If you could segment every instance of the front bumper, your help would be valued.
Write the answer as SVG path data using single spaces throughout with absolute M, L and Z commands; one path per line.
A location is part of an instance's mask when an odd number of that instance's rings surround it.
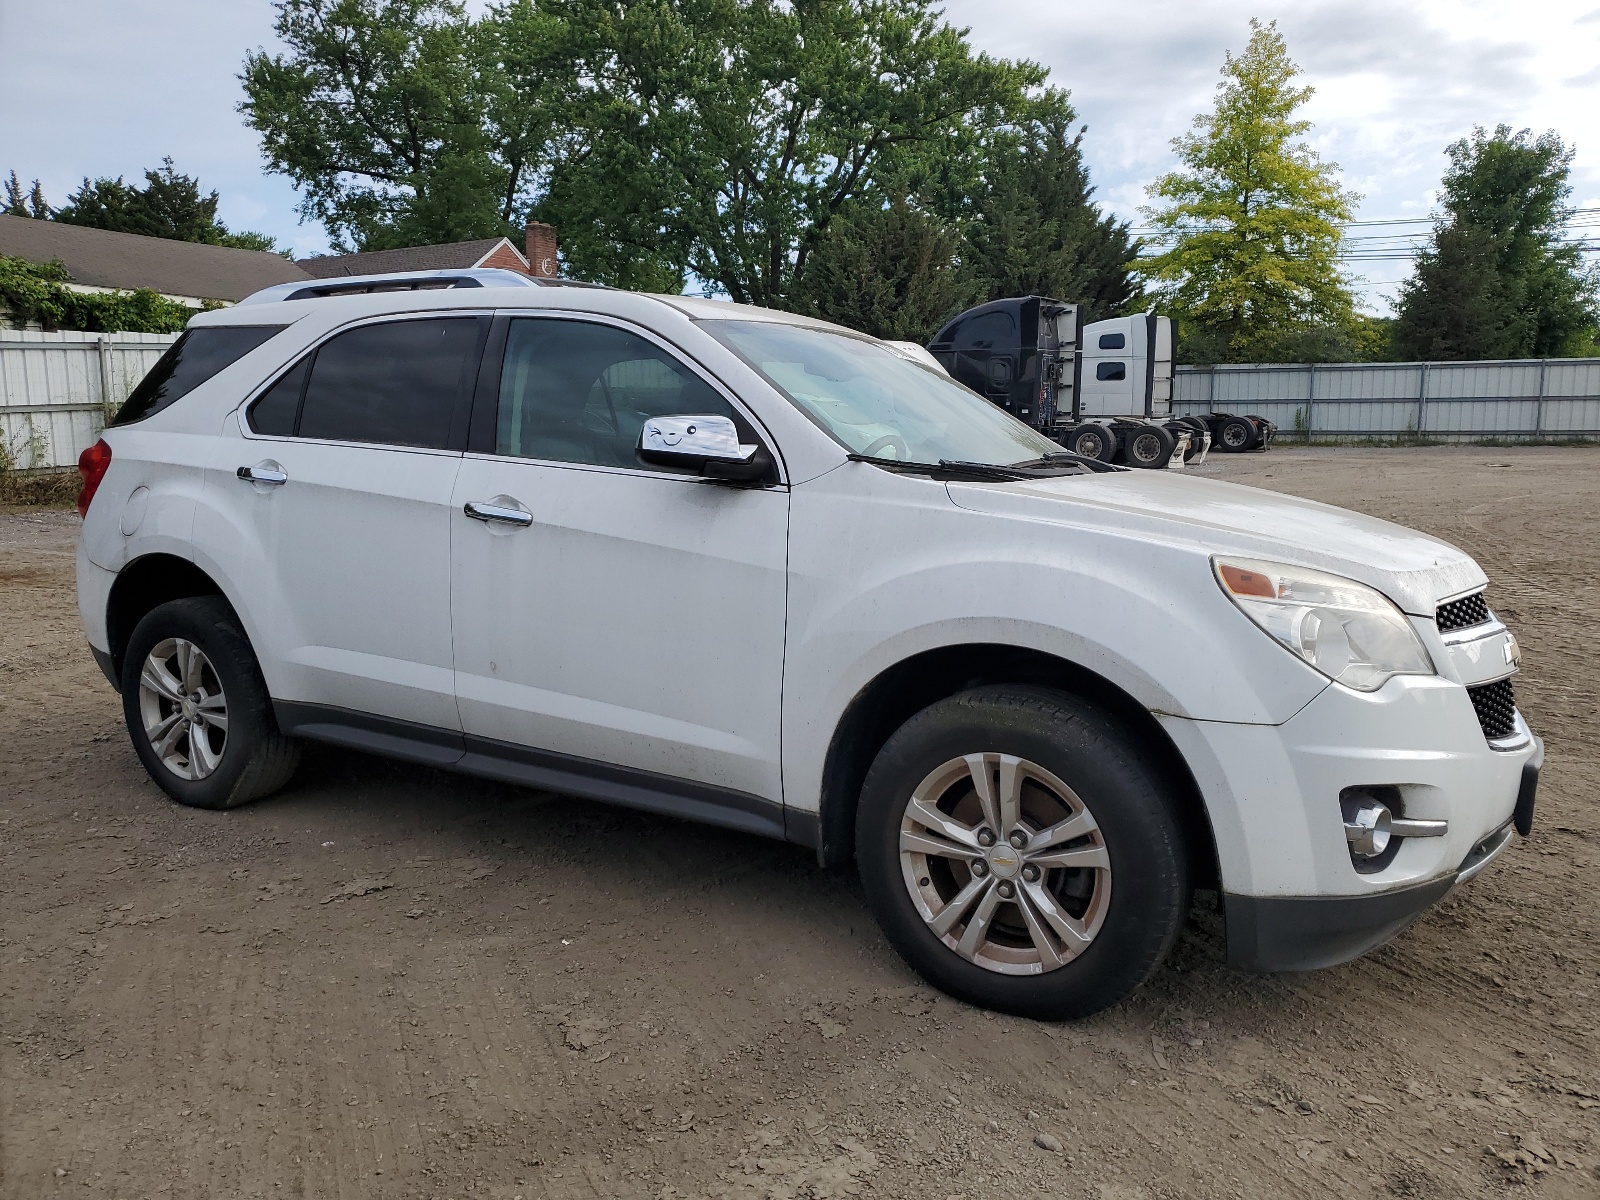
M 1518 738 L 1486 742 L 1464 686 L 1438 677 L 1398 677 L 1376 693 L 1364 694 L 1331 685 L 1282 726 L 1253 726 L 1158 716 L 1187 760 L 1205 801 L 1215 840 L 1232 963 L 1257 970 L 1309 969 L 1347 961 L 1387 941 L 1452 888 L 1481 869 L 1511 841 L 1511 831 L 1528 829 L 1544 746 L 1518 717 Z M 1397 789 L 1405 817 L 1449 822 L 1445 836 L 1405 838 L 1381 870 L 1356 871 L 1344 835 L 1339 799 L 1342 790 L 1379 786 Z
M 1312 970 L 1342 964 L 1378 948 L 1413 923 L 1426 910 L 1459 885 L 1481 873 L 1510 845 L 1514 829 L 1526 836 L 1530 831 L 1539 775 L 1543 759 L 1543 743 L 1537 743 L 1536 755 L 1524 765 L 1514 818 L 1479 841 L 1453 875 L 1383 893 L 1350 897 L 1254 897 L 1223 893 L 1229 964 L 1238 969 L 1262 972 Z

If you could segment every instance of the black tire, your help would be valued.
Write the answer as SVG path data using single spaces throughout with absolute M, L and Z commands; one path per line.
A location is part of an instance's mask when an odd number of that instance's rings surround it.
M 1252 448 L 1261 451 L 1266 451 L 1277 429 L 1276 425 L 1265 418 L 1254 414 L 1247 414 L 1245 419 L 1249 420 L 1254 425 L 1256 433 L 1256 440 Z
M 1136 428 L 1126 430 L 1123 435 L 1125 459 L 1132 466 L 1148 469 L 1165 468 L 1176 447 L 1176 440 L 1166 428 L 1158 425 L 1144 425 Z
M 135 627 L 125 651 L 122 672 L 124 715 L 133 746 L 152 779 L 177 802 L 196 808 L 229 809 L 267 795 L 287 784 L 299 762 L 300 744 L 278 731 L 267 689 L 252 649 L 230 605 L 220 597 L 208 596 L 174 600 L 151 611 Z M 202 705 L 183 708 L 162 689 L 143 687 L 141 681 L 151 653 L 168 642 L 196 647 L 204 658 L 195 673 L 196 696 L 221 697 L 225 729 L 204 730 L 209 710 Z M 165 755 L 157 750 L 147 729 L 146 704 L 157 715 L 183 725 L 185 712 L 194 712 L 196 720 Z M 198 774 L 196 738 L 206 739 L 204 754 L 215 753 L 214 763 L 202 777 L 185 777 L 184 769 Z M 188 767 L 172 765 L 172 760 L 186 760 Z M 176 665 L 177 657 L 162 660 Z
M 1259 439 L 1259 432 L 1254 422 L 1246 418 L 1230 415 L 1223 419 L 1217 428 L 1217 447 L 1223 451 L 1237 453 L 1251 450 Z
M 1067 434 L 1065 441 L 1066 448 L 1074 453 L 1104 462 L 1111 462 L 1117 451 L 1117 435 L 1111 427 L 1087 423 L 1076 427 Z
M 906 722 L 879 751 L 864 784 L 857 816 L 857 855 L 868 903 L 892 945 L 925 980 L 952 995 L 985 1008 L 1043 1020 L 1079 1019 L 1118 1003 L 1150 976 L 1174 943 L 1185 919 L 1190 893 L 1187 860 L 1174 803 L 1138 740 L 1097 708 L 1074 696 L 1028 686 L 985 686 L 939 701 Z M 920 867 L 901 854 L 901 832 L 914 793 L 966 755 L 1014 756 L 1066 783 L 1092 816 L 1106 856 L 1106 899 L 1099 911 L 1097 932 L 1079 954 L 1038 973 L 1005 973 L 949 946 L 918 907 L 931 879 L 913 877 L 941 861 L 927 856 Z M 1007 938 L 1006 911 L 1013 929 L 1025 919 L 1019 907 L 1001 902 L 990 925 L 997 939 Z M 1071 888 L 1070 871 L 1055 871 L 1031 887 Z M 945 888 L 973 887 L 974 867 L 965 881 L 954 875 Z M 966 794 L 949 812 L 977 802 L 969 781 Z M 998 865 L 985 871 L 1003 891 Z M 999 943 L 998 953 L 1027 954 Z M 957 794 L 963 783 L 957 779 L 946 796 Z

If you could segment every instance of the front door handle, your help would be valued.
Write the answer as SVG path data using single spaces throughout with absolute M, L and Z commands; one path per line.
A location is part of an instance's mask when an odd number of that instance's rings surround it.
M 522 527 L 530 526 L 533 522 L 532 514 L 520 508 L 515 508 L 484 502 L 469 502 L 464 503 L 463 511 L 468 517 L 488 523 L 502 523 Z
M 251 466 L 240 466 L 236 472 L 237 478 L 255 484 L 278 486 L 286 483 L 289 477 L 279 464 L 268 460 Z

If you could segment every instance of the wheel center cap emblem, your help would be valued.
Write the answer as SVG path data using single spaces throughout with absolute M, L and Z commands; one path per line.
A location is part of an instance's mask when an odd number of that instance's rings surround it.
M 993 875 L 1000 878 L 1007 879 L 1014 877 L 1021 868 L 1021 857 L 1015 850 L 1008 846 L 997 845 L 988 851 L 987 860 Z

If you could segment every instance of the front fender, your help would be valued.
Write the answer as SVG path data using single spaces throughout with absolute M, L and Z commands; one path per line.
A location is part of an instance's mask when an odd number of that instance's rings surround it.
M 957 507 L 933 480 L 892 474 L 864 464 L 853 464 L 795 489 L 792 502 L 789 618 L 784 691 L 785 803 L 805 811 L 818 808 L 828 746 L 850 702 L 879 674 L 914 655 L 948 646 L 991 644 L 1024 648 L 1068 661 L 1103 677 L 1156 714 L 1271 726 L 1286 721 L 1329 682 L 1263 635 L 1228 601 L 1214 581 L 1206 548 L 1140 539 L 1127 533 L 1080 527 L 1050 527 Z

